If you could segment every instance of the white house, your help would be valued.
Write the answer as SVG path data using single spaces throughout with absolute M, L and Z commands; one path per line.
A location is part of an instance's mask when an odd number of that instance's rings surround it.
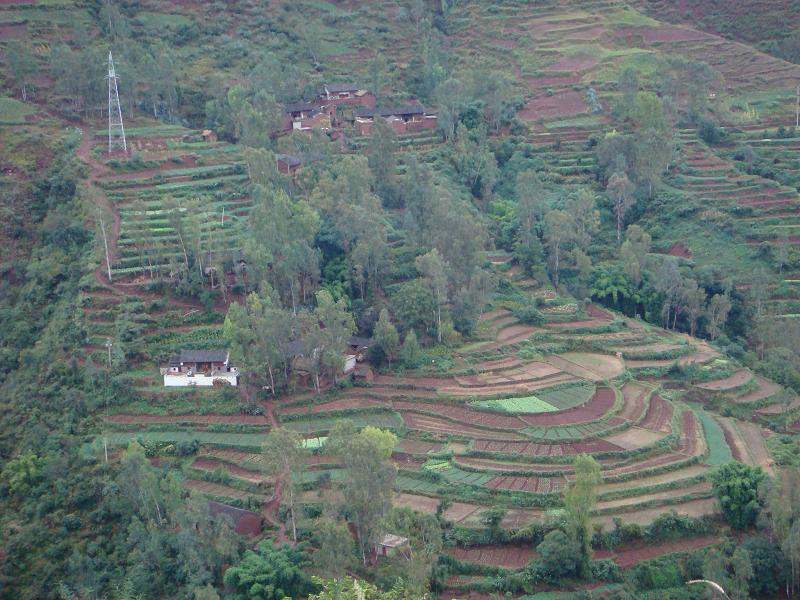
M 164 386 L 169 387 L 202 386 L 212 386 L 216 382 L 229 384 L 233 386 L 237 386 L 239 373 L 237 368 L 229 365 L 229 350 L 182 350 L 180 353 L 170 358 L 169 366 L 161 369 L 164 380 Z

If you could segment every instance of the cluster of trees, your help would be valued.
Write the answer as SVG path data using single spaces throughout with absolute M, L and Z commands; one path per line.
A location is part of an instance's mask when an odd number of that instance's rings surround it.
M 393 433 L 368 426 L 358 431 L 351 421 L 343 420 L 337 423 L 326 440 L 323 451 L 334 456 L 341 462 L 344 475 L 341 482 L 341 497 L 325 507 L 313 530 L 298 530 L 296 517 L 297 493 L 304 478 L 307 451 L 299 434 L 280 428 L 271 431 L 263 445 L 264 467 L 267 472 L 276 476 L 286 505 L 294 541 L 311 542 L 315 550 L 312 562 L 304 552 L 304 542 L 294 550 L 285 549 L 277 550 L 269 545 L 262 545 L 257 553 L 247 553 L 243 562 L 229 569 L 225 576 L 225 585 L 244 592 L 251 589 L 254 582 L 261 576 L 262 592 L 249 598 L 272 600 L 309 591 L 315 587 L 308 576 L 306 567 L 313 565 L 313 572 L 324 577 L 340 578 L 357 567 L 358 562 L 365 567 L 382 535 L 391 533 L 408 537 L 411 551 L 403 556 L 399 571 L 385 574 L 386 581 L 403 580 L 403 587 L 408 592 L 421 597 L 428 590 L 433 568 L 442 545 L 441 531 L 437 519 L 406 509 L 392 508 L 391 503 L 397 468 L 388 460 L 398 440 Z M 285 568 L 258 568 L 259 564 L 270 562 L 278 551 L 283 553 L 282 561 L 289 563 Z M 278 572 L 283 573 L 284 580 L 277 581 Z M 329 582 L 323 586 L 323 591 L 333 583 Z
M 517 202 L 514 211 L 515 230 L 514 237 L 514 255 L 526 272 L 534 276 L 546 258 L 553 284 L 559 286 L 562 271 L 568 269 L 575 274 L 572 280 L 573 292 L 580 297 L 586 297 L 588 290 L 587 286 L 592 269 L 589 247 L 601 223 L 595 193 L 589 188 L 581 188 L 566 197 L 559 207 L 548 201 L 548 192 L 534 170 L 525 170 L 518 175 L 516 183 Z
M 715 275 L 699 272 L 687 276 L 682 272 L 677 258 L 650 254 L 651 237 L 640 225 L 632 225 L 627 228 L 625 240 L 620 248 L 618 265 L 599 268 L 594 271 L 591 287 L 591 296 L 630 316 L 639 315 L 650 321 L 659 321 L 667 329 L 685 328 L 692 335 L 702 333 L 714 340 L 722 336 L 733 307 L 733 289 L 730 281 L 720 281 Z
M 320 392 L 320 377 L 327 376 L 336 381 L 344 366 L 344 353 L 349 337 L 355 332 L 355 323 L 343 299 L 335 300 L 326 289 L 316 292 L 316 305 L 313 310 L 305 309 L 292 311 L 283 308 L 267 284 L 262 284 L 260 292 L 250 292 L 244 305 L 234 302 L 230 305 L 224 326 L 224 336 L 230 346 L 232 359 L 238 365 L 249 397 L 259 388 L 267 386 L 273 395 L 288 386 L 290 370 L 299 358 L 311 376 L 316 390 Z

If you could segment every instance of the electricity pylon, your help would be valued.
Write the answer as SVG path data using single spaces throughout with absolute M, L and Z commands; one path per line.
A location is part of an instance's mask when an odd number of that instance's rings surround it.
M 126 141 L 119 98 L 117 82 L 118 77 L 116 75 L 111 51 L 109 51 L 108 64 L 108 132 L 109 155 L 113 148 L 117 147 L 127 151 Z

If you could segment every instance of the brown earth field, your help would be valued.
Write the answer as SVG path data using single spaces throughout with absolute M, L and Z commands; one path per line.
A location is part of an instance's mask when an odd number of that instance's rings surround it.
M 743 369 L 726 378 L 714 381 L 698 384 L 695 386 L 703 389 L 713 391 L 722 391 L 735 388 L 745 384 L 753 377 L 749 370 Z
M 520 454 L 530 456 L 548 456 L 571 455 L 583 453 L 613 452 L 623 450 L 622 448 L 602 439 L 596 439 L 573 443 L 549 444 L 539 444 L 532 442 L 507 442 L 487 440 L 476 440 L 474 444 L 475 450 L 489 452 L 512 454 Z
M 670 423 L 673 411 L 672 406 L 669 402 L 663 399 L 659 395 L 655 394 L 651 397 L 649 408 L 639 427 L 653 431 L 660 431 L 668 434 L 671 430 Z
M 615 395 L 613 389 L 602 387 L 596 390 L 594 395 L 587 403 L 581 406 L 557 412 L 528 415 L 520 415 L 520 419 L 532 426 L 551 426 L 586 423 L 596 420 L 609 412 L 614 405 Z

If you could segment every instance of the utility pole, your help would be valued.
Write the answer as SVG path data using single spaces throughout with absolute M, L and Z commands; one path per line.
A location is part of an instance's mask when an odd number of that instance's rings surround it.
M 797 85 L 796 92 L 796 127 L 800 128 L 800 84 Z
M 117 82 L 118 76 L 116 75 L 111 51 L 109 51 L 108 62 L 108 138 L 109 147 L 108 150 L 110 156 L 113 148 L 121 148 L 127 153 L 127 148 L 119 98 Z
M 109 370 L 111 369 L 111 365 L 112 363 L 111 358 L 111 354 L 112 342 L 111 338 L 107 338 L 105 345 L 107 349 L 108 355 L 108 361 L 107 365 Z

